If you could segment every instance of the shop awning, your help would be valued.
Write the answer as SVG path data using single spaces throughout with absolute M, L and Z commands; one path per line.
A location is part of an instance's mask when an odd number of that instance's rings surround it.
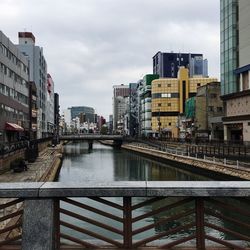
M 14 123 L 10 123 L 6 122 L 5 125 L 5 130 L 12 131 L 14 131 L 21 132 L 25 130 L 20 126 L 19 125 Z

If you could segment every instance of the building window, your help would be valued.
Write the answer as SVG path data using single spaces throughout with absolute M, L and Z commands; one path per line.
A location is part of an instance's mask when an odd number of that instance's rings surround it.
M 171 106 L 171 103 L 166 104 L 169 106 Z
M 197 87 L 201 86 L 201 84 L 199 83 L 197 83 Z
M 162 93 L 161 96 L 163 98 L 171 98 L 171 93 Z
M 213 112 L 214 111 L 214 107 L 212 106 L 208 106 L 208 111 Z
M 222 112 L 223 111 L 222 107 L 217 107 L 217 112 Z
M 217 94 L 213 93 L 211 93 L 210 96 L 210 98 L 216 98 L 217 96 Z
M 161 84 L 158 84 L 158 87 L 161 87 Z
M 158 103 L 158 107 L 161 107 L 161 103 Z
M 169 125 L 170 126 L 171 126 L 171 122 L 167 124 Z
M 167 87 L 171 87 L 171 84 L 167 84 Z

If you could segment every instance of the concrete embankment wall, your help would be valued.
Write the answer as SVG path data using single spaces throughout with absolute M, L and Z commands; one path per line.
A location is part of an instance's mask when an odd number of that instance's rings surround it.
M 146 148 L 127 144 L 121 146 L 123 149 L 130 150 L 144 155 L 161 161 L 163 162 L 172 163 L 181 167 L 188 168 L 198 173 L 202 174 L 202 172 L 210 173 L 209 176 L 212 177 L 218 175 L 224 176 L 226 179 L 237 180 L 250 180 L 250 170 L 242 167 L 232 166 L 212 162 L 200 159 L 184 156 L 171 154 L 153 149 Z
M 2 173 L 7 171 L 11 168 L 10 167 L 11 162 L 19 158 L 25 158 L 25 149 L 20 149 L 2 156 L 0 159 L 0 173 Z
M 53 160 L 50 165 L 46 172 L 43 174 L 40 181 L 46 181 L 51 182 L 56 181 L 60 172 L 61 167 L 63 158 L 62 151 L 63 153 L 63 146 L 61 145 L 60 144 L 59 149 L 56 150 L 53 155 Z

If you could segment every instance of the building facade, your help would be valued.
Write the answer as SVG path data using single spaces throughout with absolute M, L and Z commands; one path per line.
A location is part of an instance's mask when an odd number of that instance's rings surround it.
M 46 111 L 45 116 L 46 120 L 47 132 L 47 136 L 53 136 L 55 131 L 55 117 L 54 108 L 55 110 L 54 104 L 55 106 L 54 97 L 54 82 L 50 74 L 47 74 L 47 83 L 46 102 Z
M 58 93 L 54 93 L 54 120 L 55 130 L 54 135 L 55 135 L 57 139 L 60 133 L 60 110 L 59 99 L 59 95 Z
M 151 87 L 152 81 L 159 78 L 159 75 L 155 74 L 148 74 L 143 77 L 142 82 L 141 80 L 138 87 L 139 103 L 139 135 L 141 136 L 145 136 L 147 137 L 152 135 L 152 131 L 151 116 L 152 118 L 151 111 Z
M 138 107 L 137 87 L 137 83 L 130 83 L 129 86 L 130 91 L 129 92 L 129 110 L 128 125 L 129 123 L 128 130 L 128 135 L 134 137 L 137 133 L 138 135 L 138 111 L 137 107 Z
M 84 120 L 85 118 L 84 122 L 93 123 L 97 122 L 96 121 L 95 116 L 95 112 L 94 108 L 85 106 L 72 106 L 70 109 L 71 115 L 71 119 L 73 119 L 77 117 L 81 117 L 80 116 L 82 113 L 84 116 Z
M 223 118 L 224 130 L 224 140 L 233 141 L 250 142 L 250 14 L 250 1 L 246 0 L 220 0 L 220 10 L 221 14 L 220 18 L 221 26 L 221 92 L 222 98 L 225 103 L 226 114 Z
M 203 56 L 202 54 L 180 53 L 176 53 L 172 52 L 168 53 L 159 51 L 154 55 L 153 60 L 153 72 L 154 74 L 158 74 L 160 78 L 177 78 L 178 71 L 181 66 L 188 68 L 189 68 L 189 72 L 191 77 L 197 75 L 204 77 L 208 77 L 208 63 L 207 59 L 203 60 Z
M 121 84 L 122 85 L 114 85 L 113 88 L 113 131 L 115 132 L 122 133 L 124 121 L 124 116 L 127 112 L 129 109 L 128 104 L 129 106 L 129 94 L 130 92 L 129 85 L 125 85 Z
M 20 51 L 26 56 L 29 62 L 29 76 L 30 80 L 36 84 L 37 92 L 37 110 L 38 108 L 37 117 L 37 138 L 47 137 L 47 126 L 46 115 L 47 93 L 47 64 L 45 58 L 43 54 L 43 48 L 35 45 L 35 39 L 34 35 L 30 32 L 19 32 L 18 35 L 19 39 L 19 43 L 17 46 Z
M 30 87 L 29 85 L 30 90 L 29 97 L 29 109 L 30 111 L 29 115 L 30 119 L 29 120 L 30 124 L 29 129 L 30 137 L 29 135 L 30 140 L 34 140 L 37 139 L 37 91 L 36 86 L 34 82 L 30 82 Z
M 6 36 L 0 31 L 0 142 L 15 142 L 21 139 L 22 137 L 27 139 L 29 136 L 29 125 L 30 127 L 29 118 L 29 87 L 28 60 Z
M 178 78 L 162 78 L 152 81 L 152 120 L 151 118 L 152 126 L 152 130 L 156 133 L 163 134 L 167 137 L 179 137 L 178 118 L 179 114 L 183 114 L 185 111 L 185 103 L 188 98 L 195 96 L 197 92 L 197 88 L 211 82 L 217 81 L 217 78 L 199 78 L 201 77 L 190 78 L 188 69 L 180 66 L 178 73 Z
M 212 82 L 197 88 L 197 93 L 195 99 L 195 120 L 194 124 L 196 129 L 195 128 L 196 135 L 195 133 L 196 138 L 200 138 L 210 140 L 218 140 L 223 141 L 223 129 L 222 118 L 224 115 L 223 102 L 220 97 L 220 82 Z

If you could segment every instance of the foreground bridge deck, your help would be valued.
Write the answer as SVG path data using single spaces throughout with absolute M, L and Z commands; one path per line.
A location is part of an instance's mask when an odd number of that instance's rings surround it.
M 10 183 L 0 184 L 0 198 L 10 198 L 0 205 L 1 214 L 0 221 L 5 222 L 0 230 L 0 249 L 20 249 L 20 244 L 24 250 L 69 249 L 156 249 L 160 248 L 171 249 L 183 249 L 187 250 L 194 249 L 249 249 L 250 241 L 250 182 L 183 182 L 179 181 L 163 182 L 121 182 L 101 183 L 97 182 L 81 183 Z M 86 228 L 83 223 L 87 223 L 94 226 L 113 233 L 109 236 L 92 228 Z M 137 239 L 136 236 L 151 229 L 150 235 L 146 234 Z M 151 217 L 155 218 L 144 225 L 143 220 Z M 87 240 L 83 235 L 91 236 L 92 240 Z M 161 227 L 162 231 L 153 230 Z M 224 238 L 223 234 L 231 235 Z M 141 199 L 133 200 L 136 196 Z M 110 220 L 115 223 L 106 223 Z M 86 198 L 78 200 L 79 197 Z

